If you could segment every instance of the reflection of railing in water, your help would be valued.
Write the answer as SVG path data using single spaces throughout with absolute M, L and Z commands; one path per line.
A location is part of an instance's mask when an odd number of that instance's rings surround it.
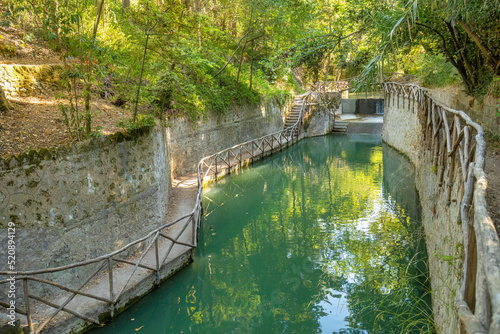
M 448 107 L 434 100 L 424 88 L 414 85 L 406 85 L 393 82 L 381 83 L 387 105 L 396 103 L 399 109 L 400 97 L 403 97 L 402 108 L 407 97 L 407 108 L 414 112 L 416 104 L 425 115 L 424 132 L 425 144 L 433 159 L 433 166 L 439 167 L 439 187 L 446 187 L 446 201 L 450 204 L 457 159 L 463 172 L 458 178 L 460 211 L 465 249 L 465 259 L 463 263 L 462 285 L 456 297 L 455 308 L 466 333 L 493 333 L 500 333 L 500 243 L 494 226 L 487 212 L 485 196 L 487 182 L 484 171 L 485 153 L 486 146 L 483 129 L 466 114 Z M 443 182 L 445 169 L 449 174 L 449 181 L 445 186 Z M 473 207 L 473 217 L 470 217 L 470 207 Z M 475 143 L 471 140 L 475 136 Z
M 299 118 L 296 124 L 279 132 L 237 145 L 202 159 L 198 165 L 198 191 L 193 211 L 152 231 L 144 237 L 130 243 L 115 252 L 92 259 L 60 267 L 33 271 L 14 272 L 2 271 L 0 276 L 6 277 L 0 284 L 10 284 L 9 276 L 15 276 L 16 281 L 22 281 L 24 302 L 24 309 L 16 307 L 16 312 L 27 316 L 28 328 L 31 333 L 39 333 L 56 316 L 62 311 L 69 313 L 90 323 L 99 324 L 99 320 L 86 316 L 66 306 L 78 295 L 106 303 L 111 314 L 139 268 L 146 270 L 156 275 L 155 284 L 161 279 L 161 269 L 175 244 L 191 249 L 196 248 L 202 210 L 202 184 L 212 178 L 216 178 L 245 163 L 249 160 L 257 159 L 289 145 L 299 138 L 302 125 L 302 119 L 308 107 L 317 104 L 324 104 L 325 96 L 322 92 L 310 92 L 304 95 Z M 466 253 L 464 268 L 463 284 L 457 296 L 456 309 L 467 333 L 487 333 L 485 325 L 491 326 L 490 333 L 500 328 L 500 248 L 496 232 L 487 213 L 485 197 L 486 181 L 483 169 L 485 145 L 482 128 L 471 120 L 465 113 L 451 109 L 433 100 L 424 88 L 391 82 L 381 84 L 388 103 L 400 103 L 400 96 L 408 98 L 408 108 L 415 110 L 415 104 L 424 110 L 426 116 L 425 129 L 426 143 L 431 151 L 436 166 L 441 166 L 440 179 L 442 183 L 445 168 L 453 175 L 458 154 L 463 174 L 459 178 L 463 193 L 461 200 L 461 211 Z M 60 272 L 94 264 L 98 268 L 77 288 L 69 288 L 56 282 L 40 277 L 43 274 Z M 29 281 L 46 284 L 70 293 L 64 302 L 59 304 L 29 293 L 28 286 Z M 106 269 L 108 278 L 108 296 L 97 295 L 82 291 L 99 275 Z M 34 330 L 31 308 L 33 301 L 41 302 L 55 309 L 51 316 L 40 321 L 40 325 Z M 134 267 L 124 285 L 117 287 L 115 277 L 118 263 Z M 120 258 L 119 255 L 144 242 L 148 245 L 138 260 Z M 192 228 L 192 239 L 190 243 L 178 240 L 187 228 Z M 165 228 L 180 225 L 180 231 L 173 237 L 165 233 Z M 469 209 L 472 205 L 474 209 L 473 223 L 469 232 Z M 472 305 L 471 300 L 467 296 L 473 295 L 477 291 L 476 305 Z M 160 241 L 169 242 L 164 253 L 161 249 Z M 479 236 L 477 242 L 477 249 L 473 249 L 474 233 Z M 451 200 L 451 185 L 447 189 L 447 201 Z M 469 266 L 477 255 L 477 268 Z M 9 308 L 9 303 L 0 302 L 1 307 Z M 489 305 L 491 305 L 491 323 L 489 323 Z M 472 138 L 475 134 L 476 143 L 472 145 Z M 145 263 L 147 258 L 151 259 L 152 264 Z M 477 272 L 479 279 L 473 280 Z
M 13 277 L 15 281 L 22 281 L 23 308 L 16 304 L 16 313 L 26 316 L 27 327 L 30 333 L 40 333 L 61 311 L 68 313 L 89 323 L 100 325 L 99 319 L 92 318 L 67 306 L 79 295 L 97 301 L 106 303 L 112 318 L 116 307 L 127 288 L 132 288 L 131 281 L 139 268 L 155 274 L 155 278 L 152 284 L 158 285 L 162 277 L 161 271 L 175 244 L 186 247 L 186 251 L 196 247 L 202 212 L 202 190 L 203 182 L 230 172 L 231 168 L 240 166 L 249 160 L 255 160 L 298 141 L 302 125 L 302 117 L 309 106 L 320 101 L 320 96 L 310 93 L 303 94 L 303 101 L 297 123 L 283 130 L 230 148 L 206 157 L 199 162 L 197 178 L 198 182 L 198 190 L 195 205 L 193 211 L 152 231 L 145 236 L 130 243 L 114 252 L 92 259 L 54 268 L 29 271 L 0 271 L 0 277 L 5 277 L 0 283 L 10 285 Z M 96 266 L 95 271 L 77 288 L 72 288 L 56 282 L 57 278 L 50 280 L 40 276 L 45 274 L 60 273 L 68 270 L 91 265 Z M 59 305 L 51 300 L 54 296 L 43 298 L 30 293 L 28 287 L 29 281 L 48 285 L 69 293 Z M 47 305 L 55 310 L 52 314 L 45 319 L 32 320 L 34 301 Z M 98 283 L 103 273 L 107 276 L 107 296 L 81 291 L 90 287 L 94 283 Z M 133 266 L 133 270 L 129 273 L 124 285 L 117 286 L 116 271 L 121 269 L 116 264 Z M 119 255 L 138 247 L 142 242 L 147 244 L 138 260 L 133 258 L 125 259 Z M 189 226 L 192 230 L 192 239 L 190 243 L 181 241 L 181 237 Z M 180 224 L 180 230 L 175 231 L 174 236 L 168 235 L 166 229 Z M 0 301 L 0 305 L 8 309 L 9 302 Z M 35 330 L 34 323 L 40 323 Z M 168 242 L 163 246 L 159 242 Z
M 290 142 L 297 140 L 302 129 L 303 119 L 311 106 L 338 107 L 341 92 L 322 92 L 310 91 L 302 95 L 302 104 L 297 122 L 293 125 L 281 131 L 239 144 L 204 158 L 200 162 L 198 166 L 198 181 L 200 185 L 208 180 L 219 177 L 231 171 L 231 168 L 244 165 L 249 161 L 253 161 L 282 148 L 288 146 Z M 199 191 L 201 194 L 201 185 Z

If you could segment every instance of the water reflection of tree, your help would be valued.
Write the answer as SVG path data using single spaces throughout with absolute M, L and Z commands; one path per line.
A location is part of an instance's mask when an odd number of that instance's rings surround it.
M 357 219 L 380 197 L 380 185 L 382 178 L 381 149 L 370 145 L 356 145 L 356 156 L 346 147 L 353 144 L 346 141 L 331 141 L 320 139 L 307 142 L 265 162 L 267 167 L 261 168 L 257 165 L 239 178 L 233 178 L 218 185 L 218 195 L 211 199 L 215 203 L 225 203 L 224 211 L 214 210 L 203 228 L 203 244 L 220 244 L 220 252 L 212 252 L 209 266 L 202 268 L 211 280 L 198 290 L 207 302 L 196 302 L 189 314 L 196 332 L 207 331 L 214 327 L 223 332 L 315 333 L 321 331 L 320 318 L 327 314 L 320 304 L 333 291 L 345 292 L 351 315 L 347 319 L 351 328 L 338 333 L 360 333 L 366 330 L 377 332 L 377 328 L 389 329 L 397 318 L 392 312 L 399 309 L 411 309 L 410 295 L 421 293 L 418 287 L 418 279 L 401 278 L 400 271 L 412 273 L 417 270 L 407 266 L 420 246 L 413 236 L 419 233 L 409 217 L 402 215 L 400 219 L 393 217 L 390 206 L 383 207 L 375 220 L 369 222 L 368 232 L 359 228 Z M 243 227 L 234 222 L 244 215 L 250 217 Z M 347 279 L 349 273 L 354 273 L 355 283 Z M 373 162 L 368 166 L 358 160 Z

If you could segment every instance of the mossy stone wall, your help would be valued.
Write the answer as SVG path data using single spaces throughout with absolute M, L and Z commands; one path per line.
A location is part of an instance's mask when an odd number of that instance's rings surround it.
M 0 64 L 0 83 L 7 97 L 27 96 L 42 92 L 49 86 L 58 84 L 59 78 L 59 74 L 62 70 L 62 65 L 18 65 Z
M 235 107 L 229 110 L 223 115 L 210 114 L 207 118 L 194 123 L 185 118 L 173 119 L 169 130 L 169 141 L 171 149 L 171 164 L 174 176 L 190 174 L 196 172 L 198 162 L 204 157 L 243 142 L 276 132 L 283 129 L 285 114 L 291 106 L 291 100 L 285 106 L 279 107 L 276 102 L 263 103 L 258 106 Z
M 121 133 L 52 149 L 43 149 L 0 160 L 0 243 L 7 245 L 7 224 L 13 221 L 16 225 L 16 270 L 21 271 L 51 268 L 89 259 L 112 252 L 163 224 L 167 211 L 171 181 L 165 131 L 164 127 L 157 127 L 126 136 Z M 75 270 L 65 271 L 63 275 L 58 275 L 57 282 L 69 284 L 83 280 L 82 276 L 89 275 L 94 269 L 92 265 Z M 6 258 L 7 247 L 0 250 L 0 256 Z M 48 289 L 39 287 L 41 295 L 50 293 Z

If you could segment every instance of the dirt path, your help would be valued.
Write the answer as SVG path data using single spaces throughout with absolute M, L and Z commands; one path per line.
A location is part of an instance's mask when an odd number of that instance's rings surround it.
M 490 145 L 489 144 L 486 152 L 485 167 L 485 171 L 488 182 L 488 187 L 486 196 L 486 200 L 488 205 L 488 211 L 493 222 L 500 237 L 500 167 L 500 148 L 495 148 Z

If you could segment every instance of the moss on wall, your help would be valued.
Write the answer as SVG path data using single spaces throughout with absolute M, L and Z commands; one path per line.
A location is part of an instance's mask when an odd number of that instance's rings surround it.
M 33 93 L 45 91 L 44 86 L 58 86 L 60 81 L 60 75 L 64 67 L 60 65 L 18 65 L 0 64 L 0 84 L 8 97 L 22 96 L 26 96 Z

